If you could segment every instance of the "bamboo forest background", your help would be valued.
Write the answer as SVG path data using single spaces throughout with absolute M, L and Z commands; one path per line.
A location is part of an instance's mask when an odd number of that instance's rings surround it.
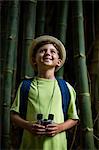
M 67 55 L 67 59 L 62 69 L 60 69 L 56 75 L 70 82 L 74 87 L 77 93 L 77 103 L 78 113 L 80 118 L 80 122 L 77 126 L 72 129 L 68 131 L 68 150 L 92 150 L 96 149 L 99 150 L 99 2 L 94 0 L 86 1 L 73 1 L 61 0 L 63 1 L 31 0 L 24 1 L 18 0 L 6 1 L 2 0 L 0 3 L 0 18 L 1 22 L 0 27 L 0 39 L 1 43 L 0 52 L 0 143 L 0 149 L 9 149 L 15 146 L 15 141 L 17 141 L 17 137 L 13 135 L 15 131 L 14 131 L 10 122 L 10 107 L 14 99 L 17 88 L 22 79 L 26 76 L 34 76 L 34 72 L 28 62 L 27 51 L 28 53 L 28 48 L 33 38 L 43 34 L 47 34 L 52 35 L 60 39 L 64 44 L 66 48 Z

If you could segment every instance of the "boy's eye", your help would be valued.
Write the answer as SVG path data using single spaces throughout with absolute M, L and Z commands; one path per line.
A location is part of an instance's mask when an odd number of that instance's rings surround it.
M 44 49 L 40 49 L 39 53 L 40 52 L 41 53 L 45 51 Z
M 50 50 L 52 51 L 50 52 L 55 54 L 57 52 L 54 50 Z
M 37 52 L 42 53 L 47 52 L 47 49 L 39 49 L 39 51 Z M 50 49 L 50 53 L 54 54 L 59 53 L 53 49 Z
M 52 53 L 57 53 L 53 50 L 51 50 Z

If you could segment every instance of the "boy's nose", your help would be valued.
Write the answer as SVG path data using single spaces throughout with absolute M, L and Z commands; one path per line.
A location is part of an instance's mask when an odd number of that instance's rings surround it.
M 47 49 L 45 53 L 46 54 L 50 55 L 51 54 L 49 49 Z

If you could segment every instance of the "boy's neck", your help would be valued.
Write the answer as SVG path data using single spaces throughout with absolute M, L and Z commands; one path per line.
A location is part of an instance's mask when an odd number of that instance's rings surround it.
M 48 71 L 39 71 L 37 76 L 41 78 L 51 79 L 55 79 L 54 71 L 50 70 L 46 70 Z

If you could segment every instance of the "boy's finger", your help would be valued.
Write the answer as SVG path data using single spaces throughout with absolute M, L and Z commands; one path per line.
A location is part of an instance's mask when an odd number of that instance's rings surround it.
M 45 126 L 43 126 L 38 124 L 34 124 L 33 123 L 32 128 L 38 128 L 45 129 Z
M 49 124 L 45 127 L 56 127 L 58 125 L 55 123 L 53 124 Z

